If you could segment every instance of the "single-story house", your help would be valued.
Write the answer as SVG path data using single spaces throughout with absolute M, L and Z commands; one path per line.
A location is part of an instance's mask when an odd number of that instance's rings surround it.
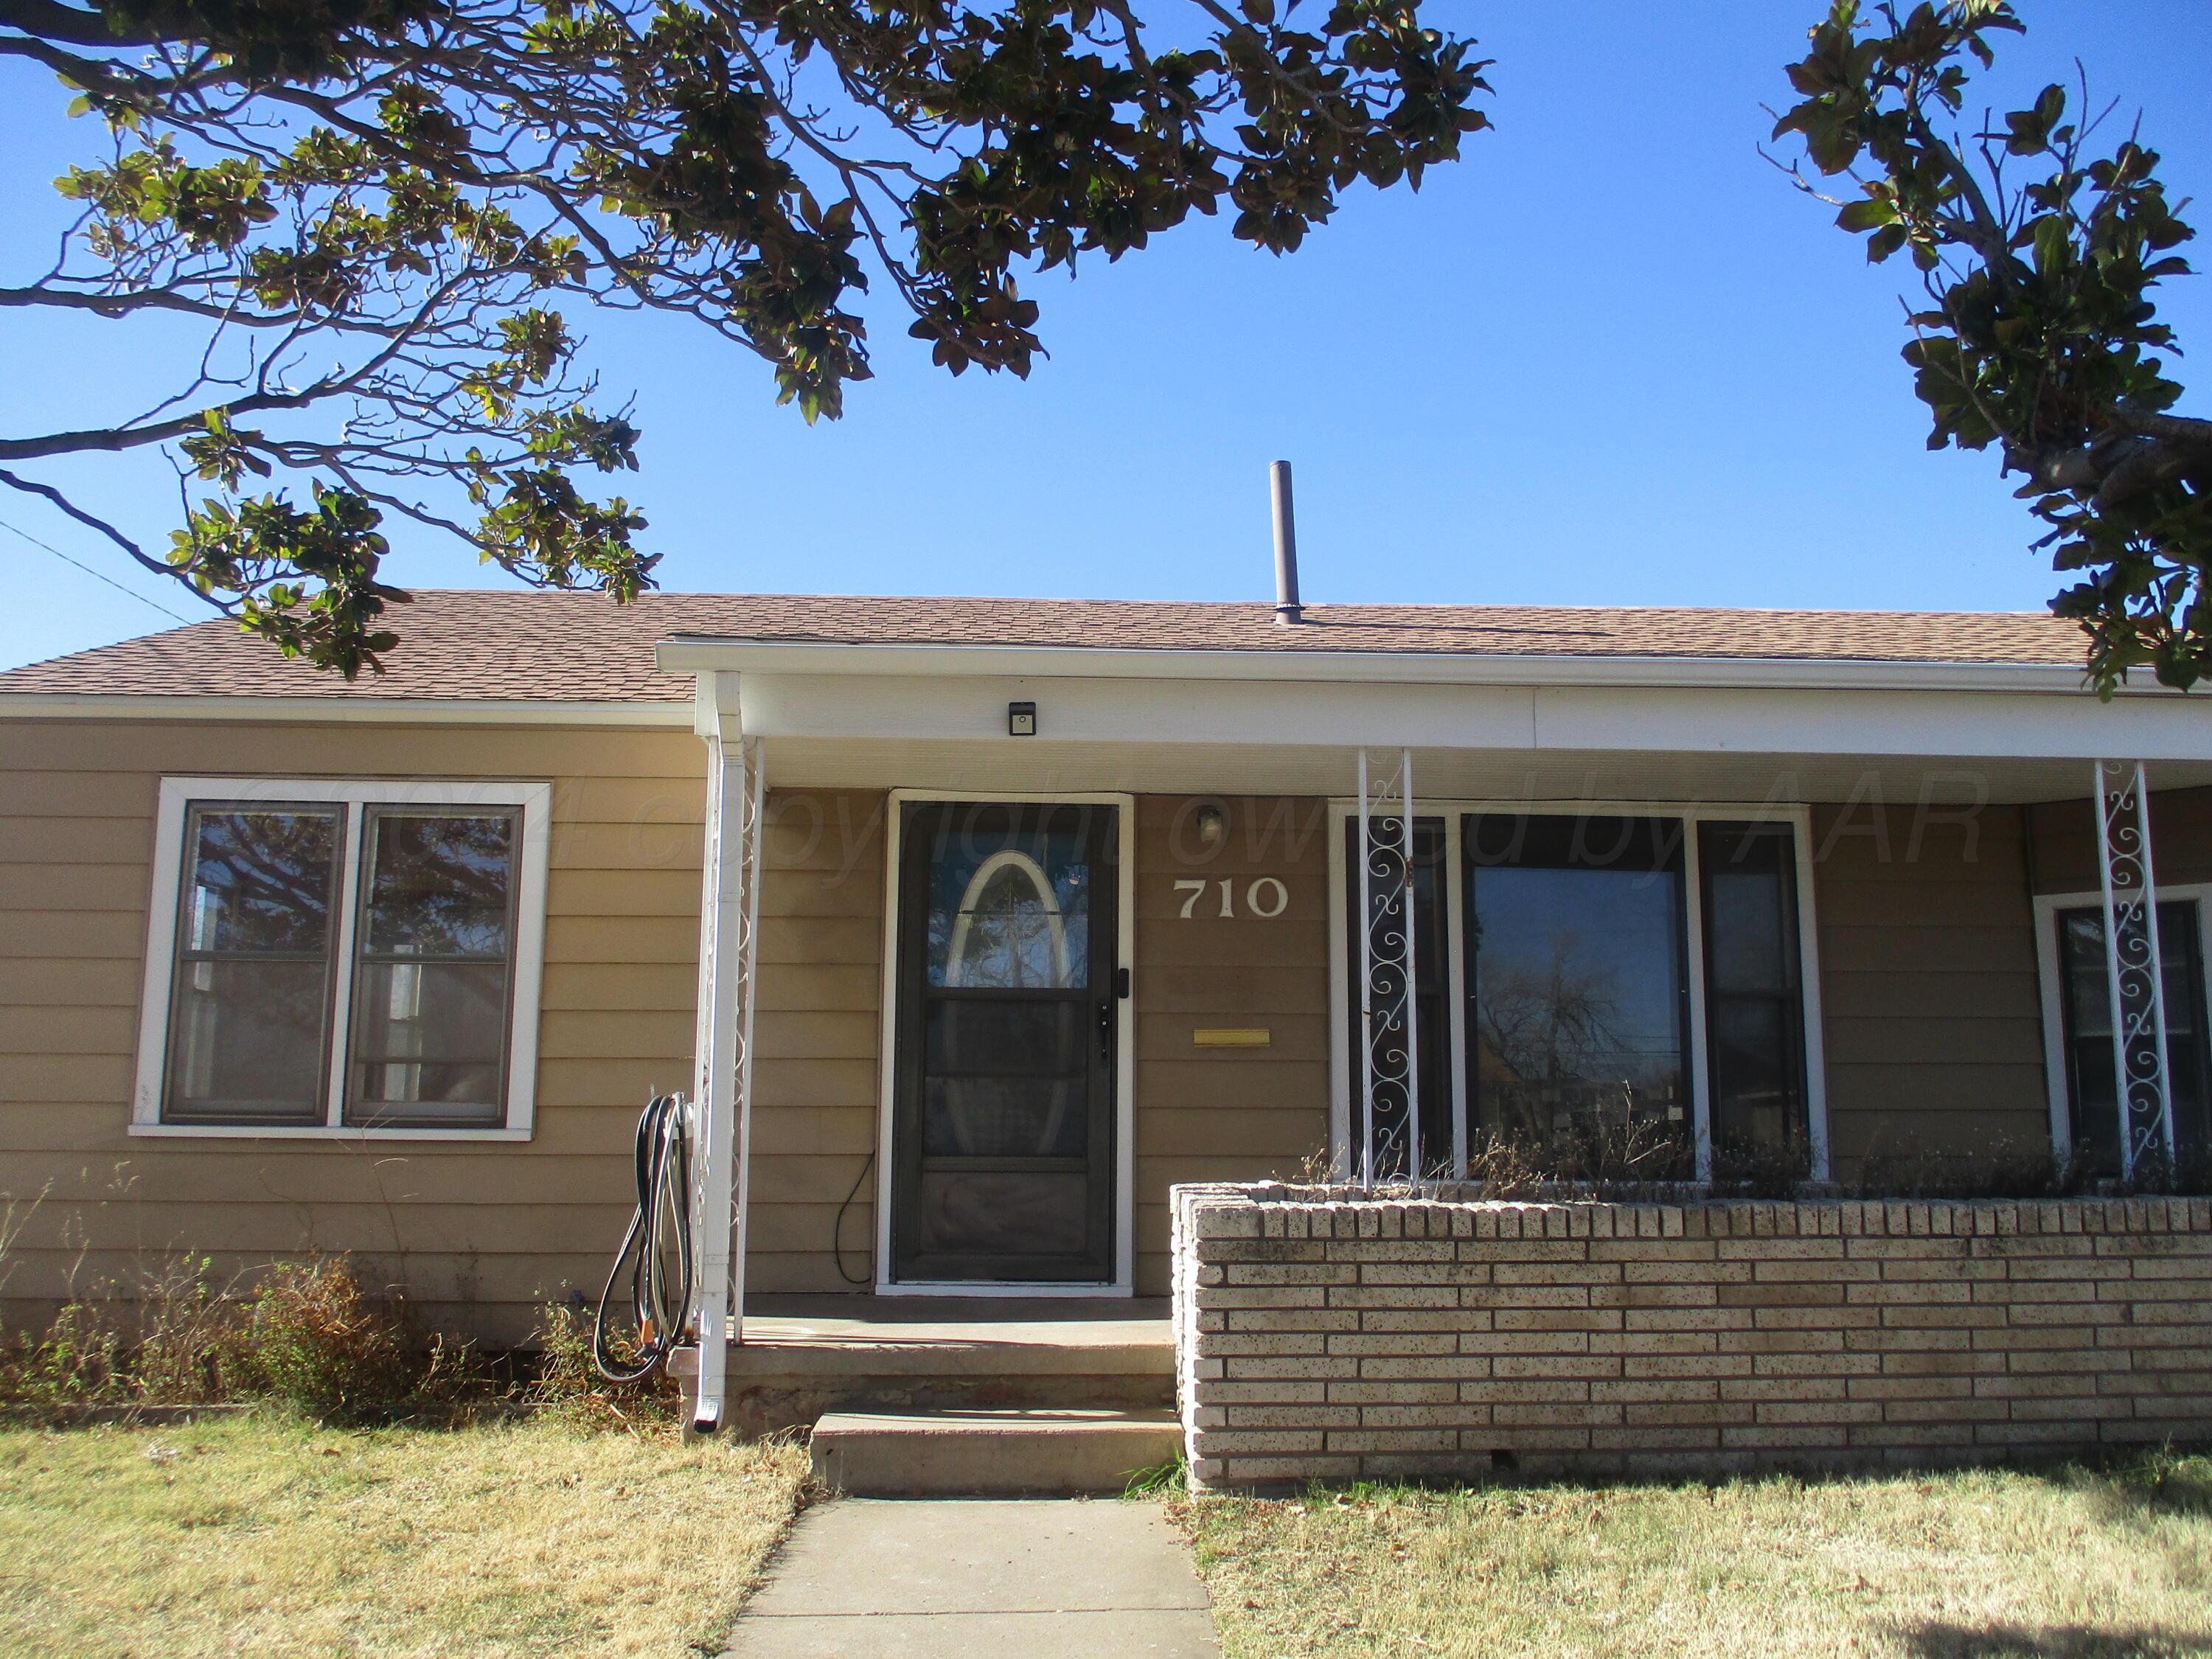
M 1680 1149 L 1686 1175 L 1762 1157 L 1844 1181 L 1873 1160 L 2006 1149 L 2121 1157 L 2114 1025 L 2163 1000 L 2162 1087 L 2179 1156 L 2208 1146 L 2206 896 L 2212 892 L 2212 725 L 2203 700 L 2136 684 L 2103 702 L 2083 689 L 2080 633 L 2045 615 L 650 594 L 623 608 L 592 594 L 426 591 L 400 613 L 389 672 L 349 684 L 301 668 L 218 619 L 0 674 L 0 1184 L 15 1205 L 5 1292 L 18 1318 L 169 1249 L 211 1254 L 220 1269 L 321 1249 L 375 1257 L 436 1321 L 509 1340 L 564 1286 L 595 1287 L 631 1205 L 631 1124 L 648 1097 L 679 1090 L 700 1102 L 697 1168 L 743 1200 L 732 1248 L 702 1243 L 705 1294 L 1157 1296 L 1167 1291 L 1169 1186 L 1340 1170 L 1449 1175 L 1491 1141 L 1608 1124 Z M 2154 868 L 2159 974 L 2118 993 L 2124 951 L 2106 949 L 2108 878 L 2123 912 Z

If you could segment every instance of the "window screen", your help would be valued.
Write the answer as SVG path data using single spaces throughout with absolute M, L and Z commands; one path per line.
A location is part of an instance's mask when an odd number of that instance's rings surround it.
M 1470 815 L 1466 820 L 1468 1044 L 1477 1125 L 1507 1138 L 1543 1142 L 1636 1123 L 1666 1125 L 1686 1144 L 1689 1136 L 1682 821 L 1626 816 Z
M 513 811 L 447 811 L 373 805 L 366 812 L 345 1121 L 367 1127 L 495 1126 L 503 1115 L 518 815 Z
M 189 811 L 163 1115 L 172 1121 L 277 1123 L 320 1121 L 327 1069 L 332 944 L 343 830 L 343 808 L 313 805 L 228 805 L 197 804 Z
M 1698 825 L 1711 1130 L 1717 1167 L 1724 1175 L 1732 1161 L 1787 1157 L 1802 1169 L 1809 1166 L 1801 962 L 1793 835 L 1788 825 L 1706 823 Z
M 2075 1154 L 2094 1174 L 2117 1175 L 2119 1168 L 2116 1070 L 2112 1046 L 2111 1000 L 2101 908 L 2080 908 L 2057 912 L 2066 1076 Z M 2212 1152 L 2212 1125 L 2208 1125 L 2208 1060 L 2204 1013 L 2206 999 L 2197 902 L 2179 900 L 2158 906 L 2169 1079 L 2178 1158 L 2185 1165 L 2198 1163 Z

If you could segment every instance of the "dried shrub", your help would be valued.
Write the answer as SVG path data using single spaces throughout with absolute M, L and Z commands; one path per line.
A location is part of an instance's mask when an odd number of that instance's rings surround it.
M 364 1290 L 344 1257 L 276 1265 L 262 1277 L 230 1340 L 239 1376 L 250 1390 L 327 1421 L 350 1422 L 388 1418 L 414 1408 L 452 1402 L 477 1371 L 472 1350 L 422 1333 L 398 1294 L 374 1296 Z
M 210 1261 L 206 1257 L 170 1256 L 143 1267 L 128 1293 L 112 1283 L 65 1304 L 42 1333 L 17 1333 L 0 1346 L 0 1402 L 37 1408 L 193 1405 L 224 1400 L 234 1394 L 238 1380 L 234 1345 L 237 1311 L 212 1281 Z
M 584 1430 L 619 1429 L 634 1433 L 664 1434 L 679 1422 L 683 1399 L 680 1389 L 663 1370 L 638 1383 L 613 1383 L 599 1373 L 592 1354 L 592 1315 L 578 1305 L 549 1304 L 534 1334 L 538 1364 L 522 1395 L 526 1404 Z

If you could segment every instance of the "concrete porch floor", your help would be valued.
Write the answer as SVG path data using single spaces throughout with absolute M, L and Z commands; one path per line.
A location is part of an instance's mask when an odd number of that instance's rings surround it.
M 743 1338 L 727 1353 L 733 1415 L 743 1430 L 760 1431 L 811 1422 L 824 1411 L 863 1408 L 907 1410 L 1077 1408 L 1113 1410 L 1153 1410 L 1172 1403 L 1174 1363 L 1170 1327 L 1164 1299 L 989 1298 L 763 1295 L 749 1297 Z M 696 1375 L 696 1351 L 684 1348 L 672 1358 L 672 1373 Z

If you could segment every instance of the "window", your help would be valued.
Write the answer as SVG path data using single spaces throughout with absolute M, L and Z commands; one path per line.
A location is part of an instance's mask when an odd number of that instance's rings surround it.
M 521 1134 L 530 1128 L 550 788 L 543 784 L 326 782 L 167 779 L 162 785 L 135 1132 L 392 1135 Z
M 1474 815 L 1466 821 L 1469 1010 L 1467 1030 L 1475 1054 L 1471 1103 L 1475 1123 L 1490 1134 L 1534 1142 L 1603 1122 L 1672 1124 L 1687 1144 L 1690 1121 L 1683 835 L 1680 821 L 1650 817 Z
M 2039 899 L 2039 955 L 2045 977 L 2046 1045 L 2053 1096 L 2054 1134 L 2095 1175 L 2117 1176 L 2119 1166 L 2118 1115 L 2111 996 L 2101 897 L 2082 895 Z M 2200 1163 L 2212 1149 L 2212 1055 L 2207 1055 L 2207 1003 L 2203 937 L 2203 896 L 2191 889 L 2163 889 L 2158 912 L 2169 1090 L 2178 1158 L 2185 1166 Z
M 1437 1173 L 1463 1167 L 1467 1148 L 1495 1136 L 1602 1162 L 1633 1152 L 1636 1169 L 1658 1179 L 1783 1154 L 1809 1175 L 1826 1175 L 1812 990 L 1805 972 L 1808 927 L 1797 868 L 1805 829 L 1802 812 L 1600 809 L 1575 811 L 1458 811 L 1415 818 L 1416 1010 L 1423 1168 Z M 1344 1145 L 1358 1139 L 1361 1063 L 1356 815 L 1339 814 L 1341 1018 L 1336 1082 Z
M 1808 1139 L 1798 908 L 1793 842 L 1788 826 L 1707 821 L 1698 825 L 1702 891 L 1711 1134 L 1724 1161 L 1758 1160 L 1782 1152 L 1800 1163 Z

